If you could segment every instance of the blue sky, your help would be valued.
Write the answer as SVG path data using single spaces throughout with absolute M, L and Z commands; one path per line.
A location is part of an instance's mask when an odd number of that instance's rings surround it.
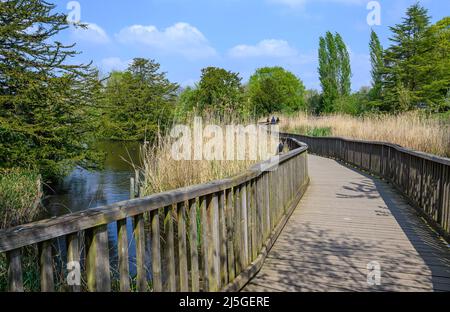
M 417 0 L 381 0 L 381 26 L 369 26 L 367 20 L 369 0 L 173 0 L 79 0 L 81 21 L 90 25 L 88 30 L 67 29 L 57 38 L 65 43 L 77 42 L 77 49 L 83 53 L 75 58 L 77 62 L 93 62 L 105 74 L 113 69 L 123 70 L 134 57 L 153 58 L 159 62 L 163 71 L 167 71 L 169 79 L 184 86 L 194 84 L 199 78 L 201 68 L 208 66 L 217 66 L 241 73 L 244 83 L 257 67 L 280 65 L 293 72 L 302 79 L 307 88 L 320 88 L 317 72 L 317 51 L 319 37 L 329 30 L 341 33 L 351 53 L 353 74 L 352 88 L 356 90 L 370 83 L 370 67 L 368 43 L 371 28 L 376 29 L 385 47 L 389 44 L 389 27 L 401 21 L 407 7 Z M 434 22 L 450 14 L 450 0 L 422 0 L 421 4 L 428 8 Z M 58 10 L 68 12 L 67 5 L 70 1 L 58 0 Z

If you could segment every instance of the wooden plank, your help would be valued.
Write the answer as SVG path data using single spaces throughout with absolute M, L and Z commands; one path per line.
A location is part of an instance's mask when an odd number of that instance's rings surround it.
M 178 252 L 179 262 L 180 292 L 188 292 L 189 290 L 188 268 L 187 253 L 186 230 L 186 207 L 184 202 L 177 204 L 178 235 Z
M 189 201 L 189 229 L 190 257 L 191 271 L 190 269 L 191 277 L 191 292 L 199 292 L 200 288 L 199 279 L 199 271 L 198 248 L 198 242 L 197 219 L 197 200 L 193 199 Z
M 210 273 L 209 265 L 210 265 L 208 257 L 210 248 L 209 245 L 208 230 L 209 232 L 207 212 L 207 207 L 209 204 L 210 198 L 204 196 L 200 198 L 200 207 L 201 229 L 201 244 L 202 262 L 201 280 L 203 281 L 202 288 L 203 291 L 209 291 L 210 287 L 209 286 L 209 271 Z
M 160 226 L 159 211 L 155 210 L 150 212 L 151 226 L 151 230 L 152 234 L 151 238 L 152 254 L 152 270 L 153 292 L 162 292 L 163 288 L 162 286 L 161 267 L 161 257 L 160 234 Z
M 135 240 L 136 250 L 136 269 L 137 273 L 136 278 L 136 288 L 138 292 L 146 292 L 148 287 L 147 280 L 145 262 L 145 239 L 144 218 L 143 214 L 134 217 L 133 227 L 133 231 Z
M 233 192 L 232 189 L 226 190 L 226 212 L 227 234 L 227 262 L 228 278 L 228 282 L 233 281 L 236 275 L 235 270 L 235 258 L 234 253 L 233 238 L 235 233 L 234 214 Z
M 18 250 L 13 250 L 6 253 L 7 258 L 8 270 L 8 290 L 11 292 L 24 292 L 23 281 L 23 276 L 21 258 L 21 249 L 16 249 Z
M 76 274 L 81 274 L 80 255 L 80 250 L 79 233 L 76 233 L 66 236 L 67 254 L 67 269 L 74 274 L 70 276 L 73 278 L 71 282 L 72 285 L 69 285 L 69 290 L 72 292 L 81 292 L 81 280 L 78 282 Z
M 450 284 L 450 252 L 448 248 L 403 199 L 384 182 L 341 165 L 334 161 L 319 157 L 309 157 L 309 165 L 313 183 L 273 247 L 258 275 L 251 283 L 270 283 L 280 291 L 303 290 L 328 291 L 342 287 L 343 291 L 354 290 L 377 291 L 446 290 Z M 367 264 L 372 261 L 379 261 L 382 271 L 381 288 L 373 289 L 367 285 Z M 403 174 L 411 177 L 411 169 L 403 167 Z M 298 171 L 298 167 L 290 165 L 287 170 L 291 172 Z M 288 187 L 290 191 L 282 196 L 292 196 L 292 182 Z M 405 176 L 396 183 L 406 186 Z M 431 185 L 433 177 L 428 177 L 429 181 L 425 185 Z M 395 173 L 401 175 L 401 170 Z M 289 176 L 290 183 L 293 177 Z M 361 279 L 357 281 L 359 274 Z
M 87 231 L 86 232 L 86 247 L 87 251 L 86 262 L 87 285 L 90 292 L 107 292 L 111 291 L 109 256 L 107 226 L 100 226 Z
M 251 256 L 249 260 L 249 263 L 254 262 L 252 261 L 256 259 L 258 252 L 258 239 L 257 234 L 258 236 L 257 229 L 258 225 L 257 214 L 258 205 L 257 204 L 257 187 L 256 180 L 254 180 L 250 182 L 250 192 L 251 200 L 250 204 L 251 218 L 251 228 L 250 226 L 251 234 Z
M 53 292 L 55 289 L 53 271 L 52 243 L 51 241 L 47 241 L 39 244 L 39 252 L 40 274 L 40 280 L 41 292 Z
M 242 202 L 241 195 L 241 187 L 240 186 L 233 188 L 234 204 L 234 211 L 233 220 L 234 228 L 235 232 L 233 238 L 233 244 L 235 260 L 235 275 L 239 275 L 241 271 L 244 267 L 242 265 L 243 260 L 242 257 L 242 235 L 241 216 L 242 212 L 241 211 L 241 206 Z
M 166 244 L 165 243 L 164 254 L 165 254 L 164 259 L 167 263 L 167 279 L 165 289 L 170 292 L 177 292 L 176 285 L 176 279 L 175 256 L 175 249 L 173 219 L 173 206 L 168 206 L 164 208 L 164 228 Z
M 209 280 L 208 285 L 209 286 L 208 291 L 213 292 L 217 292 L 221 288 L 220 277 L 220 255 L 219 226 L 219 210 L 218 194 L 216 193 L 211 196 L 208 201 L 207 214 L 207 222 L 208 230 L 207 234 L 209 247 L 207 256 L 208 260 L 209 273 L 208 276 Z
M 220 265 L 220 273 L 221 285 L 225 285 L 228 284 L 228 274 L 227 267 L 228 269 L 227 260 L 227 236 L 226 213 L 226 209 L 225 196 L 226 196 L 225 192 L 220 192 L 218 195 L 218 201 L 219 205 L 218 209 L 219 217 L 219 233 L 220 251 L 219 255 Z
M 240 233 L 239 231 L 241 241 L 239 246 L 240 258 L 239 256 L 240 262 L 240 266 L 241 270 L 247 267 L 249 261 L 250 249 L 249 226 L 249 215 L 250 211 L 249 206 L 249 196 L 250 192 L 247 192 L 248 184 L 243 184 L 240 189 L 240 198 L 241 200 L 239 208 L 240 210 L 240 219 L 238 216 L 238 224 L 240 224 Z
M 127 219 L 117 221 L 117 227 L 118 261 L 119 274 L 120 284 L 120 292 L 130 292 L 130 283 L 129 260 L 128 244 L 127 223 Z

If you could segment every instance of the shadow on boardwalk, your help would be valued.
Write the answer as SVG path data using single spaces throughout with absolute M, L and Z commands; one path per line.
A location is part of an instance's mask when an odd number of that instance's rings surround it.
M 447 244 L 441 240 L 420 218 L 414 209 L 388 184 L 378 179 L 331 160 L 310 155 L 311 187 L 292 216 L 270 253 L 261 271 L 246 287 L 243 291 L 450 291 L 450 252 Z M 381 267 L 381 285 L 369 285 L 368 280 L 368 264 L 375 261 Z

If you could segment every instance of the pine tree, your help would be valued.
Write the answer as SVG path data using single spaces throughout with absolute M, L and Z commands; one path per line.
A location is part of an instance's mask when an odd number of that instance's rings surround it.
M 450 106 L 448 100 L 448 96 L 450 93 L 450 17 L 446 17 L 435 24 L 428 28 L 423 37 L 420 41 L 418 47 L 419 53 L 414 57 L 413 62 L 418 65 L 416 67 L 415 78 L 418 84 L 418 88 L 415 92 L 417 98 L 432 112 L 444 112 L 450 110 Z
M 9 0 L 0 2 L 0 167 L 21 166 L 37 166 L 45 176 L 51 178 L 59 176 L 71 169 L 75 164 L 86 166 L 96 161 L 96 155 L 90 152 L 88 148 L 92 131 L 89 112 L 91 106 L 95 103 L 94 96 L 99 90 L 98 73 L 88 65 L 69 65 L 69 59 L 77 54 L 72 45 L 66 46 L 54 40 L 54 36 L 69 27 L 65 14 L 55 13 L 55 6 L 42 0 Z
M 417 63 L 416 56 L 420 53 L 419 46 L 430 24 L 430 18 L 426 9 L 418 4 L 415 4 L 407 9 L 406 15 L 402 23 L 390 28 L 393 33 L 391 40 L 394 44 L 385 52 L 385 71 L 383 79 L 384 88 L 386 92 L 384 100 L 387 105 L 386 109 L 393 111 L 402 111 L 412 109 L 421 104 L 416 92 L 420 89 L 420 85 L 416 75 L 421 65 Z
M 378 36 L 375 31 L 371 30 L 371 37 L 369 46 L 370 50 L 371 65 L 372 87 L 369 93 L 369 97 L 372 102 L 372 106 L 374 106 L 378 109 L 381 104 L 382 93 L 383 87 L 383 71 L 384 65 L 383 52 L 383 48 L 381 44 Z
M 135 58 L 129 68 L 124 72 L 114 72 L 108 80 L 105 88 L 103 101 L 105 108 L 105 115 L 103 119 L 102 133 L 105 138 L 117 140 L 150 140 L 154 138 L 159 130 L 164 131 L 172 124 L 176 98 L 176 93 L 179 88 L 177 84 L 171 83 L 167 78 L 165 73 L 160 71 L 160 64 L 152 60 L 141 58 Z

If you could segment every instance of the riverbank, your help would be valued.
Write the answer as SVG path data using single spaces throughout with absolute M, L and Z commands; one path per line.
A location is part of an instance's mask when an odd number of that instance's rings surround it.
M 26 223 L 34 221 L 43 213 L 41 202 L 43 195 L 41 178 L 38 172 L 30 169 L 23 169 L 16 168 L 12 169 L 0 169 L 0 229 L 4 229 Z

